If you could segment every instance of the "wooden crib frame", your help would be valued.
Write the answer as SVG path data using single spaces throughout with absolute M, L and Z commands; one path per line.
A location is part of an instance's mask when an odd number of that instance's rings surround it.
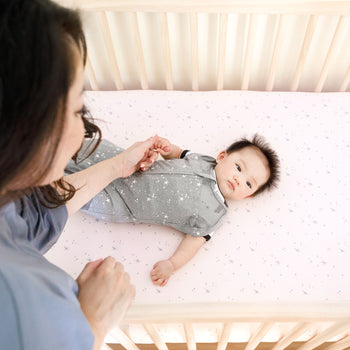
M 81 9 L 89 18 L 87 28 L 92 27 L 93 34 L 87 36 L 90 55 L 87 64 L 87 88 L 94 90 L 152 89 L 183 90 L 257 90 L 270 91 L 274 90 L 293 91 L 348 91 L 350 78 L 350 56 L 346 38 L 350 39 L 349 21 L 350 9 L 350 1 L 338 1 L 296 0 L 292 1 L 232 0 L 93 0 L 58 0 L 61 4 Z M 124 35 L 129 35 L 130 47 L 118 47 L 118 30 L 112 22 L 116 21 L 113 17 L 116 13 L 125 15 Z M 204 54 L 200 54 L 203 42 L 202 38 L 209 35 L 200 28 L 199 21 L 204 15 L 208 25 L 215 29 L 215 35 L 210 38 L 210 48 L 206 47 Z M 244 23 L 236 26 L 237 33 L 229 32 L 229 16 L 239 16 L 235 19 Z M 266 33 L 260 38 L 270 45 L 269 50 L 257 46 L 257 31 Z M 169 25 L 170 16 L 176 15 L 184 17 L 176 23 L 187 28 L 181 29 Z M 229 52 L 229 43 L 230 33 L 234 42 L 243 41 L 235 52 Z M 179 60 L 189 69 L 179 69 L 174 75 L 175 65 Z M 102 65 L 108 67 L 108 74 L 97 76 Z M 213 59 L 205 66 L 206 52 L 212 53 Z M 287 59 L 286 64 L 288 72 L 283 72 L 282 58 Z M 180 40 L 174 33 L 170 39 L 170 34 L 181 30 Z M 132 70 L 138 74 L 127 77 L 128 70 Z M 154 69 L 159 69 L 153 78 L 149 77 Z M 159 41 L 156 51 L 151 49 L 156 45 L 152 42 Z M 157 22 L 157 29 L 147 24 Z M 135 60 L 134 65 L 127 66 L 130 60 Z M 238 66 L 236 71 L 232 73 L 232 65 Z M 300 27 L 299 34 L 295 36 L 295 30 Z M 266 17 L 261 26 L 261 16 Z M 151 66 L 153 62 L 162 68 Z M 293 37 L 293 41 L 288 42 L 288 37 Z M 92 13 L 95 17 L 95 23 L 91 18 Z M 104 43 L 97 47 L 96 42 Z M 105 60 L 101 60 L 101 56 L 105 56 Z M 326 39 L 324 32 L 329 34 Z
M 322 349 L 333 350 L 345 349 L 350 347 L 350 304 L 321 303 L 317 304 L 282 304 L 227 303 L 197 304 L 145 305 L 132 306 L 125 320 L 125 324 L 142 324 L 157 348 L 161 350 L 168 350 L 166 343 L 157 329 L 157 325 L 164 324 L 181 324 L 185 334 L 187 349 L 192 350 L 197 349 L 196 336 L 196 324 L 209 324 L 218 323 L 222 333 L 218 335 L 218 342 L 214 344 L 211 349 L 224 350 L 228 344 L 233 326 L 245 323 L 259 323 L 258 327 L 250 336 L 245 349 L 250 350 L 255 349 L 276 325 L 283 325 L 283 323 L 295 323 L 287 332 L 281 332 L 280 337 L 269 347 L 274 350 L 281 350 L 286 348 L 300 337 L 311 331 L 298 348 L 300 350 L 312 350 L 324 344 Z M 135 350 L 139 349 L 126 333 L 118 328 L 110 333 L 123 347 L 129 350 Z M 321 327 L 321 323 L 329 324 L 325 327 Z M 104 349 L 111 349 L 107 344 Z
M 276 91 L 349 91 L 350 73 L 350 51 L 346 38 L 350 38 L 350 1 L 295 0 L 291 1 L 233 0 L 57 0 L 60 4 L 83 10 L 85 30 L 91 29 L 94 33 L 86 36 L 89 52 L 86 70 L 86 88 L 94 90 L 153 89 L 182 90 L 221 90 L 226 89 Z M 218 304 L 133 305 L 126 316 L 125 325 L 142 324 L 157 348 L 163 350 L 168 348 L 157 328 L 159 324 L 182 324 L 188 349 L 196 350 L 196 324 L 218 323 L 222 330 L 213 349 L 223 350 L 227 347 L 234 324 L 255 322 L 261 324 L 251 336 L 245 349 L 254 350 L 275 325 L 290 322 L 296 323 L 289 331 L 281 333 L 272 348 L 276 350 L 284 349 L 310 330 L 311 334 L 298 349 L 304 350 L 313 349 L 332 340 L 326 348 L 330 350 L 350 348 L 350 304 L 261 304 L 217 303 Z M 202 63 L 206 56 L 200 55 L 200 43 L 203 36 L 199 29 L 199 18 L 204 15 L 215 22 L 214 58 L 209 69 Z M 146 16 L 151 16 L 158 24 L 159 53 L 162 67 L 152 76 L 154 69 L 148 43 L 144 42 L 147 23 L 153 22 Z M 180 23 L 188 22 L 187 38 L 178 42 L 176 47 L 180 54 L 174 54 L 169 17 L 174 15 L 182 16 Z M 229 56 L 229 21 L 233 17 L 244 22 L 242 31 L 237 31 L 235 38 L 241 38 L 240 58 Z M 115 20 L 115 14 L 122 16 L 126 26 L 124 30 L 132 36 L 129 51 L 118 48 Z M 257 35 L 260 16 L 266 16 L 266 35 L 271 37 L 270 52 L 263 55 L 264 48 L 257 49 Z M 123 326 L 110 333 L 125 349 L 139 349 Z M 292 19 L 294 23 L 303 23 L 303 28 L 298 35 L 298 43 L 291 47 L 285 44 L 288 33 L 286 23 Z M 319 26 L 329 26 L 328 19 L 333 25 L 327 28 L 328 38 L 320 48 L 316 45 Z M 182 74 L 174 74 L 176 57 L 190 63 Z M 283 56 L 291 56 L 291 61 L 288 73 L 281 71 Z M 239 60 L 238 72 L 233 73 L 231 64 Z M 319 53 L 308 63 L 312 50 Z M 110 72 L 108 76 L 101 71 L 104 66 Z M 134 60 L 134 66 L 126 66 L 129 60 Z M 181 46 L 181 42 L 188 44 L 187 50 Z M 326 328 L 319 326 L 325 322 L 329 324 Z M 311 71 L 313 67 L 318 67 L 316 71 Z

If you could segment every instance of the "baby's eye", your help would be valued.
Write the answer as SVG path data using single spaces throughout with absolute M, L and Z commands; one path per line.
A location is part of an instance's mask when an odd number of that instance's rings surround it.
M 236 167 L 239 172 L 241 172 L 241 167 L 237 164 L 236 163 Z
M 246 183 L 249 188 L 252 188 L 251 184 L 248 180 Z

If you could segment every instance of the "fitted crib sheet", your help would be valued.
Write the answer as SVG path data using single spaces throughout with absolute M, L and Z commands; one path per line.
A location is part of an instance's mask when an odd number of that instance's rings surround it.
M 278 153 L 281 161 L 281 179 L 278 189 L 252 199 L 229 203 L 229 211 L 221 227 L 190 262 L 174 274 L 166 287 L 153 286 L 149 274 L 155 262 L 170 257 L 184 235 L 168 227 L 144 224 L 118 224 L 101 221 L 80 212 L 70 218 L 58 242 L 45 256 L 76 278 L 87 261 L 111 255 L 123 263 L 137 289 L 135 304 L 210 302 L 344 302 L 350 300 L 350 272 L 348 265 L 350 254 L 350 227 L 349 223 L 350 189 L 349 93 L 300 93 L 224 91 L 214 92 L 136 91 L 85 92 L 85 101 L 103 132 L 103 137 L 123 147 L 157 134 L 186 149 L 214 156 L 238 138 L 251 136 L 255 133 L 262 135 Z

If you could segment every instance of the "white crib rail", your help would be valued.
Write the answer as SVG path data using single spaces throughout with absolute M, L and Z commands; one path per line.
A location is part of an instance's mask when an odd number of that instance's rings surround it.
M 135 89 L 218 90 L 223 89 L 305 91 L 345 91 L 349 89 L 350 71 L 350 52 L 348 43 L 350 38 L 350 1 L 300 0 L 288 1 L 230 0 L 73 0 L 55 0 L 66 6 L 82 9 L 89 52 L 89 61 L 87 75 L 91 90 Z
M 221 332 L 217 336 L 216 350 L 224 350 L 228 343 L 234 343 L 236 339 L 232 339 L 232 331 L 234 327 L 239 328 L 243 324 L 260 324 L 254 328 L 247 341 L 246 350 L 254 350 L 267 337 L 270 343 L 273 336 L 269 333 L 277 326 L 281 331 L 277 339 L 273 340 L 274 344 L 273 350 L 279 350 L 284 349 L 294 342 L 303 340 L 299 349 L 304 350 L 314 349 L 322 344 L 326 345 L 329 341 L 328 349 L 346 349 L 350 343 L 350 304 L 330 303 L 307 304 L 303 303 L 288 304 L 282 303 L 210 303 L 208 304 L 183 304 L 161 305 L 134 305 L 128 313 L 125 322 L 128 326 L 137 325 L 142 325 L 158 349 L 163 350 L 168 350 L 166 337 L 157 328 L 166 326 L 172 327 L 176 324 L 182 324 L 188 349 L 192 350 L 196 349 L 196 328 L 198 324 L 219 325 Z M 118 333 L 114 332 L 113 336 L 128 350 L 134 350 L 138 348 L 128 332 L 122 332 L 119 328 Z M 273 333 L 276 339 L 276 328 Z M 288 324 L 287 328 L 282 326 Z

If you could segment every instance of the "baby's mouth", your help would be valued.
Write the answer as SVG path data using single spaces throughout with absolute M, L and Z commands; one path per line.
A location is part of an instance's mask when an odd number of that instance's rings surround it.
M 234 189 L 235 191 L 235 187 L 234 184 L 230 181 L 228 181 L 229 185 L 233 191 Z

